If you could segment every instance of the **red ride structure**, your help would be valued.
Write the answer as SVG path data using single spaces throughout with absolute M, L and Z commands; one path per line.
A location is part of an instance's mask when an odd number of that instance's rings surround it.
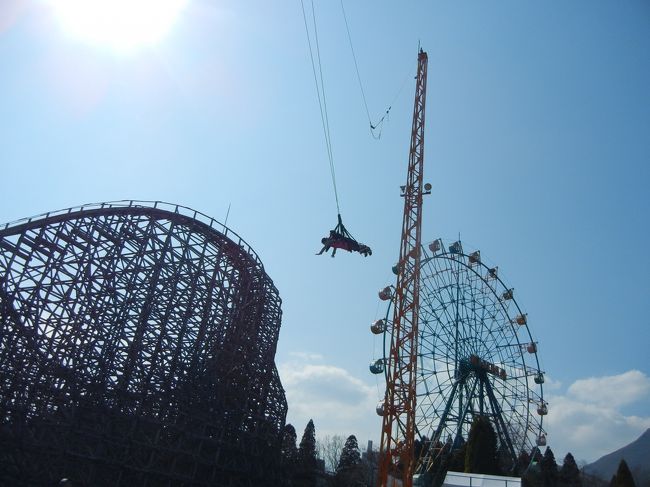
M 389 355 L 386 362 L 387 372 L 387 383 L 383 411 L 379 472 L 379 487 L 391 487 L 395 485 L 411 487 L 413 482 L 416 392 L 416 373 L 418 346 L 418 327 L 421 229 L 423 195 L 430 193 L 430 185 L 423 185 L 425 106 L 428 56 L 421 48 L 418 54 L 418 65 L 407 179 L 406 185 L 401 188 L 404 202 L 403 224 L 394 300 L 394 313 Z

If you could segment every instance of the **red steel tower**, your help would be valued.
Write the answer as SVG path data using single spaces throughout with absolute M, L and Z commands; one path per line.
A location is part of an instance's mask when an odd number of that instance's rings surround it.
M 423 195 L 429 193 L 430 185 L 423 186 L 424 136 L 427 70 L 428 56 L 420 49 L 419 54 L 409 159 L 406 185 L 401 187 L 404 200 L 403 221 L 399 260 L 397 266 L 397 280 L 394 296 L 394 311 L 390 350 L 386 365 L 387 371 L 387 382 L 384 402 L 380 452 L 379 487 L 391 487 L 395 485 L 411 487 L 414 467 L 414 441 L 416 394 L 416 368 L 417 364 L 421 226 Z M 400 485 L 395 480 L 402 480 Z

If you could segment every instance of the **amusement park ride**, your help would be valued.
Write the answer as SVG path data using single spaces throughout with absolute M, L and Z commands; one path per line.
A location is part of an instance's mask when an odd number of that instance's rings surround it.
M 462 446 L 474 418 L 480 416 L 489 418 L 496 432 L 501 463 L 513 473 L 520 452 L 547 445 L 542 420 L 549 410 L 543 396 L 544 373 L 540 371 L 536 343 L 531 336 L 526 317 L 516 302 L 513 291 L 498 275 L 498 268 L 484 265 L 479 251 L 464 253 L 460 240 L 446 246 L 440 238 L 425 247 L 421 246 L 422 198 L 431 192 L 431 184 L 423 184 L 425 111 L 428 55 L 420 49 L 419 54 L 407 180 L 401 191 L 404 202 L 403 221 L 399 260 L 393 268 L 397 282 L 379 291 L 379 298 L 389 303 L 385 318 L 377 320 L 371 326 L 372 334 L 384 336 L 383 357 L 370 364 L 372 374 L 384 374 L 386 382 L 385 396 L 376 408 L 382 420 L 378 486 L 383 487 L 410 487 L 414 485 L 414 475 L 431 480 L 441 468 L 443 456 Z
M 427 53 L 420 49 L 418 56 L 418 67 L 407 180 L 406 185 L 401 188 L 404 199 L 404 209 L 399 261 L 397 265 L 397 282 L 394 295 L 394 314 L 390 349 L 386 373 L 386 393 L 383 409 L 379 474 L 379 486 L 387 487 L 389 476 L 394 476 L 397 465 L 402 465 L 403 486 L 408 487 L 412 481 L 415 431 L 415 417 L 416 395 L 415 370 L 417 362 L 417 345 L 419 302 L 420 256 L 422 201 L 424 194 L 430 194 L 431 184 L 423 185 L 424 135 L 427 72 L 428 57 Z
M 385 375 L 386 390 L 376 412 L 382 417 L 378 486 L 383 487 L 413 487 L 415 476 L 427 485 L 439 482 L 439 473 L 445 470 L 445 459 L 464 444 L 475 417 L 489 418 L 497 436 L 500 463 L 513 473 L 520 453 L 547 444 L 542 421 L 548 410 L 543 394 L 544 374 L 540 371 L 536 343 L 531 336 L 526 317 L 516 302 L 513 291 L 498 275 L 498 268 L 484 265 L 479 251 L 464 253 L 460 240 L 446 246 L 439 238 L 424 248 L 421 241 L 423 195 L 431 194 L 431 184 L 423 184 L 425 112 L 428 56 L 419 48 L 407 179 L 401 190 L 404 206 L 399 259 L 393 270 L 397 277 L 396 284 L 380 290 L 379 299 L 388 302 L 386 317 L 371 324 L 372 333 L 383 337 L 383 356 L 370 364 L 370 372 Z M 369 247 L 356 241 L 343 225 L 336 181 L 315 16 L 312 2 L 313 44 L 306 9 L 301 2 L 339 223 L 322 241 L 323 247 L 317 255 L 341 249 L 367 256 L 373 254 Z M 372 134 L 386 117 L 374 124 L 367 113 Z M 368 112 L 360 76 L 356 69 L 362 96 Z M 357 64 L 348 29 L 351 51 Z

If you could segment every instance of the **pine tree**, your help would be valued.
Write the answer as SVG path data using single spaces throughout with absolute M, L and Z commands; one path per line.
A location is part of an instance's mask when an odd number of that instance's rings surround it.
M 353 467 L 361 463 L 361 456 L 356 437 L 352 435 L 347 438 L 338 463 L 337 472 L 347 468 Z
M 516 474 L 522 477 L 528 468 L 531 461 L 531 456 L 525 451 L 521 451 L 518 457 L 516 467 Z
M 281 449 L 282 461 L 287 465 L 292 465 L 296 463 L 298 459 L 298 452 L 296 444 L 297 438 L 297 434 L 293 425 L 287 424 L 284 428 Z
M 298 450 L 298 460 L 304 470 L 315 469 L 317 463 L 316 456 L 316 446 L 315 427 L 312 419 L 310 419 L 304 431 Z
M 518 468 L 522 469 L 518 472 L 522 479 L 522 487 L 541 487 L 543 484 L 541 476 L 540 467 L 543 457 L 538 447 L 534 446 L 530 453 L 522 452 L 518 461 Z
M 361 463 L 361 456 L 356 437 L 352 435 L 348 437 L 342 450 L 336 471 L 335 486 L 345 487 L 362 483 L 363 477 L 363 469 Z
M 494 474 L 499 472 L 497 454 L 497 439 L 496 434 L 488 418 L 484 416 L 478 416 L 474 418 L 469 434 L 467 444 L 467 449 L 465 459 L 464 472 L 469 473 Z
M 536 446 L 532 448 L 531 454 L 532 462 L 535 464 L 541 464 L 543 457 L 541 453 L 541 452 L 537 446 Z
M 311 418 L 304 431 L 298 450 L 298 459 L 293 484 L 297 487 L 315 487 L 317 480 L 317 468 L 316 445 L 315 426 Z
M 281 449 L 281 460 L 282 474 L 285 486 L 290 487 L 294 485 L 293 483 L 296 473 L 298 458 L 298 451 L 296 445 L 296 441 L 297 437 L 295 429 L 292 424 L 286 424 L 283 430 Z
M 636 487 L 635 482 L 627 464 L 623 458 L 619 464 L 618 469 L 611 482 L 610 485 L 614 487 Z
M 558 469 L 556 461 L 553 453 L 550 447 L 547 447 L 546 451 L 541 461 L 541 475 L 544 487 L 553 487 L 557 485 L 558 477 Z
M 580 472 L 578 467 L 572 454 L 568 452 L 564 459 L 563 464 L 559 472 L 559 480 L 561 486 L 572 487 L 580 487 L 582 484 L 580 477 Z
M 493 473 L 496 475 L 500 475 L 509 473 L 513 473 L 516 466 L 516 459 L 513 465 L 513 460 L 508 446 L 505 442 L 501 442 L 499 445 L 496 456 L 496 469 Z
M 448 465 L 448 470 L 453 471 L 459 472 L 463 472 L 465 467 L 465 461 L 467 454 L 467 442 L 463 441 L 460 443 L 460 447 L 451 450 L 449 454 Z

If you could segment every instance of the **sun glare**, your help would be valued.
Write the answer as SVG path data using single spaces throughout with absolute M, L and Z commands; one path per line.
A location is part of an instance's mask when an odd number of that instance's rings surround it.
M 164 38 L 189 0 L 48 0 L 65 33 L 71 37 L 92 45 L 123 53 L 154 45 Z

